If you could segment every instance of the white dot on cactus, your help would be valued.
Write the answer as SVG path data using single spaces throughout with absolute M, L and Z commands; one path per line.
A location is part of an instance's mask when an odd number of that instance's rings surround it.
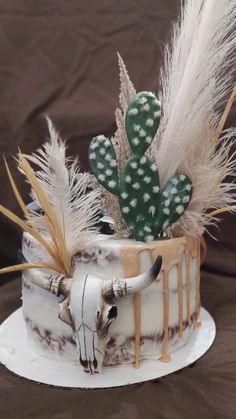
M 155 118 L 159 118 L 161 115 L 161 110 L 156 111 L 154 112 L 154 116 Z
M 176 207 L 176 211 L 178 214 L 182 214 L 184 212 L 184 208 L 183 205 L 179 205 Z
M 170 194 L 166 191 L 164 191 L 163 194 L 163 196 L 167 198 L 169 195 Z
M 137 115 L 139 112 L 138 108 L 133 108 L 129 110 L 128 114 L 132 116 L 135 115 Z
M 127 175 L 125 178 L 125 182 L 127 183 L 131 183 L 131 179 L 132 181 L 131 176 Z
M 121 197 L 124 199 L 128 198 L 129 195 L 125 192 L 123 192 L 122 194 L 121 192 Z
M 140 128 L 140 125 L 136 124 L 134 124 L 133 129 L 135 132 L 139 132 Z
M 186 190 L 189 191 L 191 190 L 191 185 L 189 184 L 188 183 L 185 187 Z
M 152 188 L 153 192 L 154 193 L 158 193 L 160 190 L 159 186 L 155 186 Z M 163 194 L 165 197 L 164 193 Z M 168 194 L 167 195 L 168 197 Z
M 139 131 L 139 136 L 141 137 L 145 137 L 146 135 L 146 131 L 142 129 Z
M 94 141 L 90 146 L 91 151 L 92 150 L 94 150 L 98 147 L 98 143 Z
M 137 146 L 140 142 L 138 138 L 136 137 L 132 139 L 132 143 Z
M 160 107 L 161 106 L 161 102 L 155 97 L 154 96 L 153 103 L 154 104 Z
M 169 208 L 164 208 L 163 211 L 164 214 L 169 215 L 170 213 L 170 212 Z
M 139 104 L 145 104 L 147 102 L 147 98 L 143 96 L 144 97 L 139 98 L 138 101 Z
M 96 138 L 98 142 L 99 142 L 103 141 L 105 137 L 103 136 L 105 135 L 98 135 Z
M 104 156 L 106 152 L 104 148 L 101 148 L 99 151 L 100 154 Z
M 142 108 L 143 111 L 148 112 L 150 110 L 150 106 L 147 102 Z
M 116 167 L 117 165 L 117 163 L 115 159 L 112 159 L 109 164 L 111 167 Z
M 142 176 L 144 173 L 145 172 L 141 169 L 138 169 L 137 172 L 138 175 Z
M 171 221 L 167 220 L 163 223 L 163 229 L 165 229 L 169 226 L 170 222 Z
M 152 137 L 148 136 L 147 136 L 145 140 L 147 144 L 150 144 L 152 141 Z
M 97 168 L 99 169 L 103 169 L 104 167 L 104 165 L 100 162 L 97 163 Z
M 170 192 L 172 195 L 178 193 L 178 189 L 177 191 L 176 187 L 173 187 L 170 191 Z
M 131 168 L 136 169 L 138 165 L 137 162 L 133 162 L 130 164 Z
M 144 155 L 140 160 L 141 165 L 142 164 L 145 164 L 147 161 L 147 159 Z
M 111 154 L 107 153 L 105 156 L 105 160 L 110 161 L 111 161 L 112 157 Z M 105 150 L 104 149 L 104 151 L 105 151 Z
M 108 182 L 108 186 L 113 189 L 114 187 L 115 189 L 116 184 L 117 183 L 113 180 L 112 180 Z
M 155 99 L 156 99 L 155 95 L 151 92 L 145 92 L 146 96 L 151 97 Z
M 179 203 L 180 201 L 180 197 L 178 196 L 174 198 L 175 203 Z
M 123 213 L 129 213 L 129 211 L 130 211 L 128 207 L 123 207 L 122 210 Z
M 152 242 L 154 240 L 154 236 L 152 235 L 148 235 L 145 237 L 145 241 L 148 242 Z
M 150 167 L 151 171 L 155 172 L 157 169 L 156 165 L 153 163 L 152 163 Z
M 106 148 L 110 146 L 110 144 L 109 140 L 106 140 L 104 143 L 104 147 Z
M 152 127 L 154 124 L 154 123 L 153 119 L 149 118 L 148 118 L 146 122 L 146 124 L 148 127 Z
M 136 182 L 131 186 L 136 190 L 140 189 L 140 184 L 137 182 Z
M 173 183 L 171 184 L 177 185 L 179 183 L 178 179 L 174 178 L 173 178 L 171 182 Z
M 145 176 L 144 178 L 144 182 L 148 184 L 151 182 L 151 177 Z
M 183 202 L 185 203 L 189 202 L 190 198 L 190 195 L 185 195 L 187 196 L 183 197 Z
M 144 193 L 143 199 L 145 203 L 146 202 L 150 200 L 150 195 L 148 193 Z
M 155 206 L 152 205 L 152 207 L 151 205 L 148 211 L 153 217 L 154 215 L 156 210 Z
M 186 177 L 184 174 L 179 174 L 181 175 L 179 177 L 181 181 L 183 181 L 187 178 Z
M 150 227 L 145 225 L 143 229 L 145 229 L 143 230 L 149 233 L 151 232 L 151 228 Z
M 130 206 L 135 208 L 137 205 L 137 199 L 132 199 L 130 202 Z
M 100 174 L 99 173 L 98 178 L 100 181 L 104 181 L 105 179 L 105 175 L 104 174 Z
M 168 199 L 164 201 L 164 204 L 166 207 L 170 205 L 170 199 Z
M 106 175 L 111 176 L 113 172 L 111 169 L 108 169 L 105 171 Z
M 89 156 L 90 160 L 95 160 L 96 159 L 96 155 L 93 151 L 93 153 L 90 153 Z
M 143 220 L 145 219 L 143 215 L 139 214 L 136 218 L 137 223 L 138 222 L 141 221 L 145 221 Z

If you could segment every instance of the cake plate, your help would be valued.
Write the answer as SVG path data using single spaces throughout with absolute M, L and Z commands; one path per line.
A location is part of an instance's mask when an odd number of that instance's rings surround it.
M 211 346 L 215 338 L 216 330 L 214 321 L 210 314 L 202 307 L 200 314 L 201 327 L 194 330 L 187 344 L 172 354 L 170 363 L 165 363 L 158 361 L 141 363 L 141 367 L 136 370 L 133 366 L 127 365 L 112 367 L 104 367 L 101 374 L 91 375 L 83 372 L 71 362 L 63 360 L 55 360 L 46 358 L 39 355 L 35 352 L 29 344 L 26 327 L 23 317 L 22 309 L 20 308 L 13 313 L 4 321 L 0 327 L 0 362 L 5 365 L 7 369 L 18 375 L 37 382 L 49 385 L 70 388 L 108 388 L 138 383 L 156 379 L 181 369 L 193 363 L 203 355 Z

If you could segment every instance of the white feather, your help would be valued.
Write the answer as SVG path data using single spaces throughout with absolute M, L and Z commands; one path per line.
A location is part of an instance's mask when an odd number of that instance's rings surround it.
M 33 156 L 27 159 L 37 165 L 39 170 L 35 173 L 43 188 L 57 217 L 57 219 L 61 228 L 66 246 L 71 257 L 77 252 L 83 250 L 97 234 L 94 224 L 97 222 L 98 217 L 99 201 L 98 202 L 99 191 L 93 191 L 85 194 L 89 181 L 89 175 L 80 173 L 75 163 L 73 163 L 65 155 L 66 150 L 65 143 L 61 141 L 58 134 L 49 118 L 48 125 L 50 136 L 50 141 L 44 144 Z M 44 235 L 50 236 L 48 220 L 43 215 L 33 214 L 28 221 L 33 226 Z M 32 198 L 37 202 L 37 195 L 32 191 Z
M 230 204 L 234 201 L 233 186 L 227 182 L 217 181 L 230 151 L 233 137 L 236 133 L 236 129 L 226 132 L 221 142 L 221 147 L 213 143 L 213 137 L 222 113 L 222 107 L 233 88 L 234 55 L 236 44 L 235 30 L 236 26 L 236 9 L 234 0 L 188 0 L 183 7 L 179 24 L 175 25 L 171 48 L 167 47 L 165 53 L 165 62 L 161 77 L 162 92 L 160 96 L 163 116 L 160 128 L 152 146 L 152 155 L 158 166 L 162 187 L 177 171 L 183 171 L 189 176 L 193 184 L 193 197 L 187 210 L 174 227 L 182 233 L 195 234 L 204 226 L 215 222 L 214 218 L 209 218 L 205 213 L 210 208 L 220 208 Z M 225 176 L 229 174 L 235 175 L 236 169 L 235 161 L 231 163 L 225 172 Z

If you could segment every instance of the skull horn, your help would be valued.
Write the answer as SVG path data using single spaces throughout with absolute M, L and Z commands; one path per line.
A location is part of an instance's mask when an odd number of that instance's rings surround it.
M 71 278 L 65 278 L 63 274 L 57 273 L 50 274 L 38 269 L 31 269 L 24 272 L 23 274 L 23 278 L 29 281 L 35 285 L 45 290 L 49 291 L 49 292 L 58 296 L 61 294 L 67 296 L 69 292 L 72 280 Z
M 118 298 L 121 298 L 127 295 L 133 294 L 145 288 L 151 284 L 155 280 L 159 273 L 161 269 L 162 263 L 162 257 L 158 256 L 156 260 L 150 269 L 146 273 L 139 275 L 135 277 L 125 278 L 121 278 L 117 277 L 110 281 L 107 281 L 103 288 L 103 296 L 105 300 L 111 301 Z

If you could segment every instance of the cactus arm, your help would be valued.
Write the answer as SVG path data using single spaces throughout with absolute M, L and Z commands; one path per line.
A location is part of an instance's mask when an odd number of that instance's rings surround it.
M 169 180 L 162 191 L 161 196 L 158 212 L 155 225 L 155 234 L 158 234 L 163 231 L 169 226 L 175 222 L 181 217 L 188 206 L 190 202 L 192 194 L 192 184 L 189 178 L 184 174 L 178 173 Z
M 139 156 L 143 155 L 150 145 L 155 135 L 160 123 L 160 119 L 161 113 L 160 103 L 153 93 L 149 92 L 140 92 L 134 96 L 134 98 L 128 106 L 127 111 L 125 117 L 125 124 L 127 136 L 132 150 L 134 154 Z
M 160 198 L 159 175 L 155 164 L 146 156 L 141 156 L 143 157 L 133 155 L 127 162 L 124 169 L 123 175 L 120 182 L 120 189 L 119 202 L 123 218 L 137 240 L 146 241 L 152 241 L 154 238 L 154 229 L 156 217 L 156 212 Z
M 110 141 L 104 135 L 100 135 L 93 138 L 90 144 L 89 149 L 89 160 L 92 171 L 95 176 L 100 184 L 106 189 L 110 192 L 115 195 L 119 195 L 119 183 L 117 165 L 115 151 Z

